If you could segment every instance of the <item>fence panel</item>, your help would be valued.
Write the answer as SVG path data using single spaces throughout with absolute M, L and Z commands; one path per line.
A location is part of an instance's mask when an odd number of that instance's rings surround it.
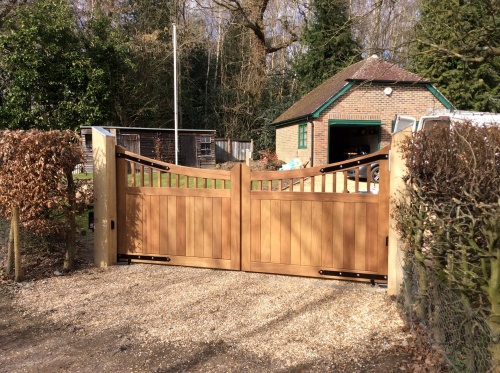
M 216 162 L 221 163 L 230 161 L 237 162 L 241 162 L 245 161 L 246 153 L 247 150 L 251 152 L 252 150 L 252 140 L 228 139 L 215 139 L 216 148 Z

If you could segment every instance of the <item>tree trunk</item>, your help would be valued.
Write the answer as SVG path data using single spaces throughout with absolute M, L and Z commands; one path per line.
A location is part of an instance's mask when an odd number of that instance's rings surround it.
M 497 249 L 495 258 L 491 259 L 491 274 L 489 284 L 487 291 L 488 296 L 491 306 L 491 313 L 487 320 L 492 336 L 492 341 L 489 348 L 491 355 L 491 365 L 494 369 L 500 367 L 500 343 L 497 338 L 500 338 L 500 249 Z
M 21 278 L 21 261 L 20 256 L 19 233 L 19 207 L 13 207 L 12 226 L 13 235 L 14 251 L 15 272 L 14 281 L 19 282 Z
M 68 226 L 66 232 L 66 250 L 64 262 L 64 270 L 69 270 L 73 269 L 75 257 L 76 249 L 76 193 L 75 184 L 73 178 L 72 172 L 70 170 L 66 175 L 68 185 L 67 185 L 69 205 L 66 212 Z
M 14 264 L 14 233 L 13 222 L 14 220 L 12 218 L 11 222 L 9 236 L 7 250 L 7 264 L 6 262 L 5 270 L 7 278 L 11 279 L 13 278 Z

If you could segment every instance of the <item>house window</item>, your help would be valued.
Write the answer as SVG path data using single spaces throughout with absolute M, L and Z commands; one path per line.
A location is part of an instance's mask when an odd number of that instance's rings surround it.
M 210 156 L 211 154 L 211 137 L 209 136 L 202 136 L 200 137 L 201 149 L 201 155 L 204 156 Z
M 307 148 L 307 124 L 300 124 L 298 128 L 298 148 L 301 149 Z

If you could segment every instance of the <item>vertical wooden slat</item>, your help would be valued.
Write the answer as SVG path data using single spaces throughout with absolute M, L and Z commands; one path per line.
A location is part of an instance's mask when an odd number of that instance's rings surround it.
M 201 258 L 204 254 L 204 250 L 203 245 L 204 244 L 203 237 L 204 226 L 203 211 L 203 197 L 195 197 L 194 201 L 195 209 L 195 241 L 194 252 L 195 257 Z
M 270 219 L 271 227 L 270 237 L 271 261 L 273 263 L 280 263 L 281 249 L 281 231 L 280 227 L 281 225 L 281 221 L 280 200 L 271 200 L 271 215 Z
M 321 192 L 324 193 L 326 192 L 326 176 L 327 175 L 323 174 L 321 176 Z
M 344 202 L 333 202 L 332 229 L 332 234 L 333 242 L 332 251 L 333 261 L 332 266 L 339 269 L 346 268 L 344 264 Z
M 304 177 L 301 177 L 300 180 L 300 192 L 304 192 Z
M 254 218 L 251 203 L 251 173 L 250 168 L 245 165 L 242 165 L 241 174 L 241 223 L 243 228 L 241 231 L 241 269 L 247 271 L 251 270 L 252 250 L 253 220 Z
M 180 187 L 179 182 L 179 174 L 175 174 L 174 180 L 175 182 L 175 187 L 178 188 Z
M 145 186 L 145 179 L 144 166 L 142 165 L 140 165 L 140 185 L 141 187 Z
M 151 223 L 150 219 L 151 213 L 151 196 L 147 195 L 142 195 L 143 205 L 142 224 L 143 222 L 143 253 L 153 254 L 150 243 L 151 239 Z
M 160 231 L 159 236 L 159 250 L 160 254 L 165 255 L 169 254 L 168 245 L 168 196 L 160 196 L 159 205 L 159 219 L 160 223 L 159 230 Z
M 154 184 L 153 175 L 153 171 L 152 167 L 149 167 L 149 186 L 153 187 L 155 186 Z
M 186 197 L 177 197 L 177 201 L 176 210 L 177 210 L 176 217 L 177 230 L 176 231 L 177 241 L 176 248 L 176 254 L 184 256 L 186 255 Z
M 150 197 L 150 215 L 149 219 L 150 223 L 150 228 L 147 235 L 150 235 L 150 246 L 151 250 L 150 252 L 155 254 L 159 254 L 160 230 L 160 225 L 159 202 L 159 196 L 155 195 Z
M 291 201 L 281 201 L 281 229 L 280 236 L 281 240 L 280 245 L 281 250 L 280 257 L 280 262 L 284 264 L 291 264 Z
M 168 196 L 168 215 L 167 219 L 168 231 L 168 235 L 167 239 L 168 243 L 168 253 L 171 255 L 177 255 L 177 227 L 176 223 L 177 211 L 177 206 L 176 202 L 177 197 L 173 196 Z
M 343 193 L 348 193 L 348 187 L 347 183 L 348 185 L 347 171 L 343 171 L 342 173 L 343 177 Z
M 221 202 L 222 202 L 222 207 L 221 205 L 222 211 L 221 219 L 222 231 L 222 259 L 231 259 L 231 200 L 228 198 L 223 198 Z
M 344 203 L 344 227 L 343 238 L 344 248 L 343 252 L 344 262 L 344 268 L 351 270 L 355 269 L 355 203 Z
M 333 202 L 324 202 L 322 205 L 321 233 L 321 265 L 325 267 L 332 267 L 333 263 L 333 229 L 332 231 L 333 223 Z
M 194 249 L 195 245 L 194 241 L 195 231 L 195 224 L 194 201 L 194 197 L 187 197 L 186 200 L 186 256 L 192 257 L 196 254 Z
M 293 192 L 293 188 L 294 184 L 293 183 L 293 179 L 289 179 L 289 186 L 288 190 L 289 192 Z
M 282 189 L 282 179 L 279 179 L 278 182 L 278 191 L 280 191 L 281 193 Z
M 128 195 L 126 198 L 126 212 L 127 220 L 126 241 L 127 253 L 143 253 L 143 207 L 142 196 L 132 195 Z
M 261 217 L 260 200 L 251 200 L 251 217 L 250 228 L 251 252 L 251 256 L 250 260 L 254 262 L 261 262 Z M 243 270 L 251 270 L 249 268 Z
M 359 191 L 359 168 L 358 166 L 355 170 L 355 193 L 358 193 Z
M 376 272 L 378 269 L 378 244 L 377 240 L 378 232 L 378 204 L 369 203 L 367 204 L 366 225 L 366 270 Z
M 311 260 L 310 264 L 313 266 L 321 266 L 322 250 L 322 227 L 323 211 L 322 207 L 323 203 L 314 201 L 312 204 L 312 215 L 311 219 L 312 223 L 311 230 L 312 237 L 311 238 Z
M 231 269 L 237 270 L 241 269 L 241 193 L 242 171 L 242 165 L 240 164 L 232 168 L 231 173 L 231 189 L 230 193 L 231 197 Z
M 204 247 L 204 257 L 208 258 L 212 258 L 213 252 L 213 211 L 212 198 L 204 198 L 203 201 L 204 231 L 203 229 Z
M 301 211 L 302 205 L 300 201 L 291 201 L 291 265 L 299 265 L 300 261 L 301 229 Z
M 212 217 L 213 221 L 213 240 L 212 253 L 213 251 L 212 257 L 218 259 L 222 258 L 222 223 L 221 219 L 222 211 L 222 203 L 221 198 L 214 198 L 212 203 L 213 213 Z
M 308 266 L 311 265 L 312 233 L 312 202 L 308 201 L 302 201 L 301 203 L 302 205 L 300 218 L 301 228 L 301 236 L 300 245 L 301 259 L 300 264 Z
M 261 200 L 261 245 L 260 243 L 261 249 L 261 262 L 271 262 L 271 238 L 270 231 L 271 227 L 270 222 L 271 215 L 270 200 Z
M 316 177 L 312 176 L 310 178 L 310 192 L 315 192 L 315 178 Z
M 367 221 L 366 212 L 366 203 L 356 203 L 355 206 L 355 270 L 365 270 L 366 262 L 366 225 Z
M 335 172 L 330 175 L 334 176 L 332 178 L 332 189 L 333 193 L 337 193 L 337 178 L 338 176 L 336 172 Z

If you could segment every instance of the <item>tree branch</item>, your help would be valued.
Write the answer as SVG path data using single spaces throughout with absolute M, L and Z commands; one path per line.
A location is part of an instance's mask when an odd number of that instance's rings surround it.
M 500 47 L 485 46 L 485 47 L 476 46 L 466 49 L 452 50 L 430 42 L 420 39 L 415 40 L 420 43 L 445 53 L 450 56 L 458 58 L 465 62 L 483 62 L 489 58 L 496 56 L 500 56 Z M 466 55 L 472 53 L 483 53 L 479 56 L 472 56 Z

